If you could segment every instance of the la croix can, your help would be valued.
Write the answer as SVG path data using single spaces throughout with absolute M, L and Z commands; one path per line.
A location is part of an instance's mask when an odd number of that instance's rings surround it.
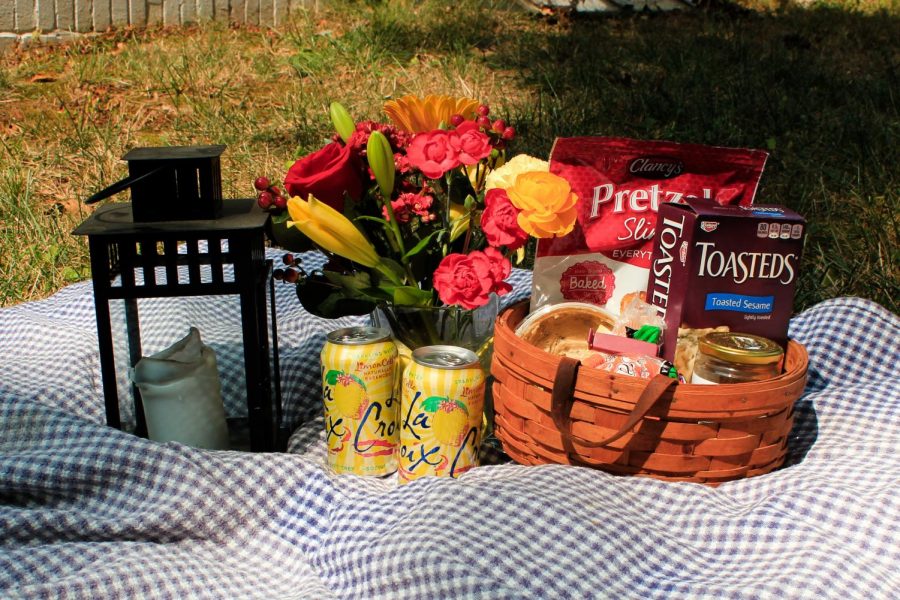
M 371 327 L 360 326 L 339 329 L 329 333 L 320 355 L 328 464 L 335 472 L 362 475 L 381 476 L 393 473 L 397 470 L 397 448 L 399 440 L 399 400 L 394 397 L 397 369 L 397 349 L 388 330 Z
M 485 385 L 485 376 L 475 352 L 460 347 L 439 345 L 422 347 L 413 351 L 410 362 L 403 374 L 401 388 L 401 423 L 399 469 L 399 483 L 405 483 L 427 475 L 456 477 L 478 465 Z

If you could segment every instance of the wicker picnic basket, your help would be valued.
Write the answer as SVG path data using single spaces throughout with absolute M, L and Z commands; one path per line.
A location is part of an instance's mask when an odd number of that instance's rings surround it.
M 663 376 L 648 380 L 579 367 L 578 361 L 544 352 L 519 338 L 513 331 L 527 311 L 527 301 L 503 310 L 496 323 L 492 364 L 495 432 L 506 453 L 515 461 L 527 465 L 557 463 L 587 466 L 618 474 L 640 475 L 669 480 L 714 484 L 766 473 L 783 464 L 793 420 L 793 405 L 804 389 L 807 376 L 808 354 L 803 346 L 790 340 L 786 352 L 784 373 L 774 379 L 751 383 L 711 385 L 685 385 Z

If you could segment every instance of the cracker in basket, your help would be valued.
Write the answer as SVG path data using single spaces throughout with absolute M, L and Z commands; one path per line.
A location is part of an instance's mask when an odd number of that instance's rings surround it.
M 684 377 L 685 381 L 690 382 L 692 376 L 694 364 L 698 353 L 699 344 L 699 340 L 707 334 L 712 332 L 729 331 L 729 327 L 725 326 L 720 326 L 713 328 L 702 328 L 696 329 L 679 327 L 674 363 L 679 374 Z

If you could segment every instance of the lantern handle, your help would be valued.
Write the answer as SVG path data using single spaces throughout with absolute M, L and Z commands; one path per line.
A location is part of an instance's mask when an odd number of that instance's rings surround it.
M 157 173 L 167 167 L 162 166 L 142 174 L 136 176 L 125 178 L 94 194 L 85 200 L 85 204 L 93 204 L 100 201 L 128 188 L 135 183 Z

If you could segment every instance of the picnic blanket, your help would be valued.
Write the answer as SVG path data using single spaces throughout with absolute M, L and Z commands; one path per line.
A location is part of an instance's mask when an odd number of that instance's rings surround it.
M 810 350 L 810 383 L 798 406 L 787 465 L 772 474 L 713 487 L 616 476 L 583 468 L 505 464 L 479 467 L 456 480 L 427 478 L 399 487 L 395 480 L 333 475 L 325 465 L 317 354 L 329 329 L 364 322 L 359 317 L 326 322 L 302 311 L 290 285 L 278 285 L 277 309 L 286 423 L 296 429 L 285 454 L 263 454 L 199 450 L 174 443 L 158 444 L 105 426 L 91 284 L 79 282 L 47 299 L 0 310 L 0 598 L 538 598 L 895 598 L 900 596 L 900 451 L 900 319 L 874 303 L 858 298 L 834 299 L 794 317 L 790 333 Z M 163 348 L 196 326 L 217 353 L 228 413 L 239 416 L 244 406 L 238 306 L 232 297 L 207 297 L 140 301 L 145 355 Z M 529 273 L 517 271 L 515 298 L 529 293 Z M 122 308 L 113 306 L 120 339 L 124 338 Z M 126 365 L 122 365 L 122 398 L 128 397 Z

